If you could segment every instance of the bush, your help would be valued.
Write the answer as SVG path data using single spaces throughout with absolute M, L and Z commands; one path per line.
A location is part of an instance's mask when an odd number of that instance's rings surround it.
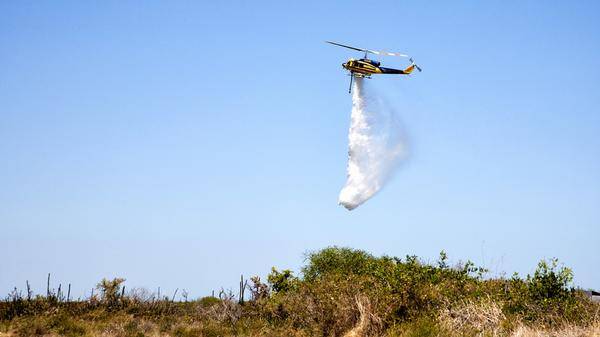
M 507 303 L 505 307 L 507 313 L 518 315 L 527 321 L 537 321 L 548 324 L 561 324 L 565 322 L 582 322 L 592 319 L 593 304 L 580 292 L 571 286 L 573 275 L 571 269 L 559 265 L 558 260 L 553 259 L 549 261 L 544 260 L 540 261 L 534 273 L 522 279 L 515 273 L 508 283 Z
M 207 296 L 199 299 L 198 302 L 202 307 L 208 307 L 212 306 L 221 302 L 222 301 L 218 298 L 213 296 Z
M 298 279 L 293 276 L 293 272 L 289 270 L 284 270 L 280 272 L 274 267 L 272 267 L 272 272 L 268 275 L 267 280 L 270 285 L 272 289 L 275 293 L 280 292 L 285 292 L 297 288 L 298 283 Z
M 558 268 L 558 259 L 552 259 L 549 264 L 547 261 L 543 260 L 539 262 L 533 276 L 528 275 L 527 280 L 528 289 L 531 299 L 539 303 L 543 303 L 547 301 L 558 300 L 562 300 L 566 298 L 571 294 L 572 290 L 569 286 L 573 279 L 573 275 L 572 270 L 563 266 Z
M 122 290 L 121 286 L 125 279 L 121 278 L 115 278 L 111 280 L 104 278 L 97 285 L 97 289 L 101 291 L 102 296 L 102 300 L 110 309 L 118 305 Z
M 309 253 L 307 256 L 308 264 L 302 270 L 305 282 L 312 282 L 322 276 L 330 274 L 339 274 L 372 275 L 377 273 L 382 261 L 363 251 L 347 248 L 329 247 L 317 252 Z

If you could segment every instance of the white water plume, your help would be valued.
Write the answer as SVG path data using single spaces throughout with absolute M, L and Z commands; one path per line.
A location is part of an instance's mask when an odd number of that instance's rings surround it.
M 362 78 L 356 78 L 353 87 L 351 121 L 349 132 L 349 153 L 347 169 L 347 180 L 339 196 L 339 203 L 349 210 L 354 209 L 376 194 L 387 182 L 395 169 L 407 156 L 407 142 L 400 123 L 393 110 L 386 106 L 381 98 L 371 91 Z

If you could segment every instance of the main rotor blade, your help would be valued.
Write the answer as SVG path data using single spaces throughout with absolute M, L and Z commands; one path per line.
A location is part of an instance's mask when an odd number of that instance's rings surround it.
M 367 52 L 372 53 L 378 55 L 394 56 L 403 57 L 409 57 L 408 55 L 399 53 L 394 53 L 382 51 L 367 50 Z
M 408 55 L 400 53 L 394 53 L 382 51 L 371 50 L 359 48 L 354 47 L 330 41 L 324 41 L 327 43 L 339 46 L 358 51 L 370 53 L 378 55 L 394 56 L 403 57 L 409 57 Z
M 334 42 L 328 41 L 324 41 L 327 43 L 328 43 L 339 46 L 354 50 L 364 52 L 369 52 L 368 50 L 354 47 L 341 44 Z

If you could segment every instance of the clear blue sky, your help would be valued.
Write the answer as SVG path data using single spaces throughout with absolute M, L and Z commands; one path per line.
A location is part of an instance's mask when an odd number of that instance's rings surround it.
M 125 276 L 128 287 L 140 286 L 169 292 L 186 287 L 192 297 L 204 295 L 221 286 L 235 288 L 239 275 L 265 275 L 272 266 L 299 270 L 304 252 L 334 244 L 397 256 L 416 254 L 431 262 L 443 248 L 454 261 L 470 259 L 491 269 L 493 274 L 532 271 L 539 259 L 555 257 L 574 269 L 576 286 L 600 288 L 600 26 L 598 1 L 569 1 L 375 2 L 208 2 L 80 2 L 2 1 L 0 11 L 0 293 L 30 281 L 37 292 L 44 289 L 46 273 L 53 272 L 54 282 L 71 283 L 77 297 L 103 277 Z M 344 183 L 351 102 L 341 62 L 361 54 L 324 44 L 325 39 L 371 48 L 412 54 L 425 70 L 409 78 L 391 77 L 370 80 L 397 110 L 411 137 L 411 159 L 381 193 L 351 213 L 335 203 Z M 403 59 L 385 58 L 384 65 L 401 67 Z

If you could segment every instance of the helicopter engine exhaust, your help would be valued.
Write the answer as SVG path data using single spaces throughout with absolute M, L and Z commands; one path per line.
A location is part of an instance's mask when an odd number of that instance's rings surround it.
M 357 76 L 354 80 L 352 99 L 352 105 L 351 120 L 348 138 L 349 142 L 349 152 L 347 168 L 347 180 L 339 195 L 339 204 L 351 211 L 378 193 L 391 177 L 394 171 L 407 157 L 407 139 L 398 118 L 393 110 L 386 106 L 382 98 L 375 95 L 364 79 Z

